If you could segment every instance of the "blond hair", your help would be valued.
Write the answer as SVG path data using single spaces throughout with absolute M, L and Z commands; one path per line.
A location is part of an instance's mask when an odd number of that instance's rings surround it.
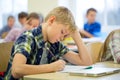
M 72 31 L 75 31 L 77 28 L 75 24 L 74 18 L 71 12 L 68 8 L 61 6 L 62 7 L 57 7 L 55 8 L 51 11 L 49 13 L 45 18 L 45 22 L 50 18 L 48 17 L 55 16 L 56 17 L 56 21 L 62 24 L 69 25 L 69 29 Z

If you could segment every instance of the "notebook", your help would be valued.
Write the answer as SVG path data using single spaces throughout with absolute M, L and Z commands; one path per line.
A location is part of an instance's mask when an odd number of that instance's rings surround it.
M 98 67 L 94 67 L 90 69 L 84 69 L 76 71 L 72 71 L 68 73 L 71 75 L 78 76 L 88 76 L 97 77 L 106 75 L 120 72 L 120 68 L 108 68 Z

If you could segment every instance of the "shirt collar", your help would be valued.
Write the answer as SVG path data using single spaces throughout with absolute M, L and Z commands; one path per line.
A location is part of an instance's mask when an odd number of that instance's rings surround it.
M 43 38 L 42 30 L 42 26 L 38 26 L 34 31 L 35 31 L 35 40 L 37 44 L 38 48 L 40 48 L 44 47 L 45 42 Z
M 87 22 L 88 25 L 92 25 L 96 23 L 97 22 L 94 22 L 90 24 Z

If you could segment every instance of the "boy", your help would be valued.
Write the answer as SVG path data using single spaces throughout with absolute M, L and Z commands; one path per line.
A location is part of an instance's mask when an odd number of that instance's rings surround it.
M 27 17 L 28 17 L 28 13 L 24 12 L 22 12 L 18 14 L 19 26 L 22 27 L 25 25 Z
M 95 21 L 97 11 L 93 8 L 91 8 L 87 10 L 86 16 L 88 20 L 86 24 L 84 24 L 84 30 L 81 30 L 80 32 L 83 36 L 88 38 L 95 37 L 99 37 L 100 36 L 101 26 L 98 22 Z
M 9 32 L 13 27 L 15 22 L 15 18 L 13 16 L 9 16 L 7 20 L 7 25 L 3 27 L 1 31 L 0 32 L 0 36 L 5 32 Z
M 45 21 L 42 25 L 35 29 L 30 31 L 27 31 L 20 36 L 15 43 L 13 47 L 11 56 L 6 74 L 4 79 L 15 80 L 13 79 L 18 79 L 26 75 L 35 74 L 37 74 L 51 72 L 63 70 L 65 66 L 65 61 L 61 60 L 58 59 L 61 57 L 62 57 L 69 61 L 70 62 L 77 65 L 91 65 L 92 63 L 91 57 L 90 56 L 80 36 L 78 30 L 77 32 L 74 20 L 74 19 L 71 13 L 67 8 L 63 7 L 58 7 L 56 8 L 49 12 L 50 13 L 46 16 Z M 61 40 L 62 40 L 68 36 L 71 35 L 78 47 L 79 52 L 77 55 L 75 52 L 69 51 L 69 49 L 64 46 L 60 41 Z

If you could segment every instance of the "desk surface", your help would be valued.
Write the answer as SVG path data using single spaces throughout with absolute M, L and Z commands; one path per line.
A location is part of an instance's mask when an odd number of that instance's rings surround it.
M 100 77 L 92 77 L 78 76 L 70 76 L 69 73 L 65 73 L 55 72 L 54 73 L 50 73 L 40 74 L 32 75 L 24 76 L 24 80 L 120 80 L 120 73 L 113 74 Z M 102 62 L 94 64 L 94 66 L 99 67 L 119 67 L 120 69 L 120 64 L 116 64 L 112 62 Z

